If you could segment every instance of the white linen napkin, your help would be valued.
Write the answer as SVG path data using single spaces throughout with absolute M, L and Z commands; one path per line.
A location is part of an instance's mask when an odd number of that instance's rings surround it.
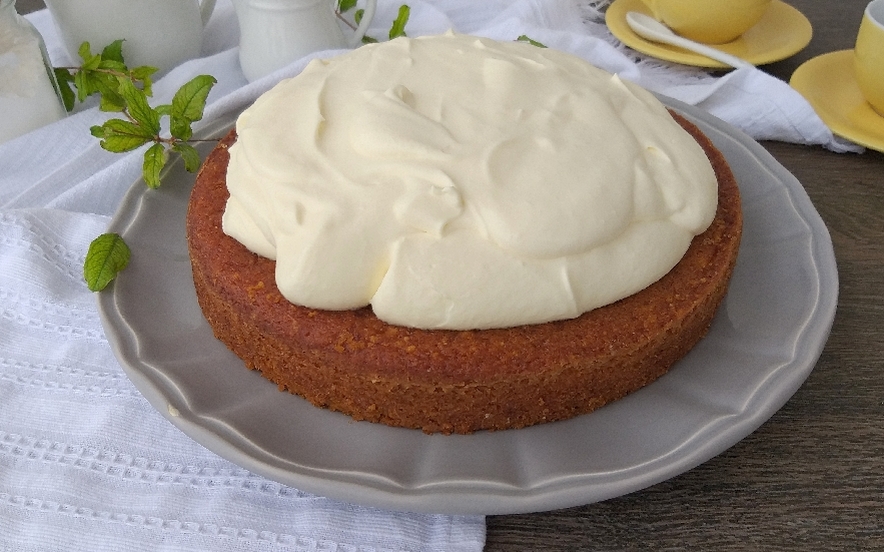
M 0 549 L 20 551 L 188 550 L 351 551 L 479 551 L 484 545 L 485 530 L 483 517 L 404 514 L 374 509 L 318 497 L 266 480 L 214 455 L 185 436 L 150 407 L 124 375 L 103 335 L 94 300 L 82 281 L 81 268 L 88 242 L 102 231 L 141 169 L 141 152 L 123 155 L 104 152 L 87 129 L 107 118 L 91 100 L 66 119 L 0 145 Z M 411 36 L 453 30 L 511 41 L 523 33 L 552 47 L 566 50 L 656 91 L 705 108 L 756 137 L 819 145 L 841 151 L 851 147 L 835 139 L 802 98 L 782 82 L 754 69 L 738 70 L 721 77 L 640 57 L 616 42 L 601 22 L 604 1 L 576 3 L 568 0 L 415 0 L 407 30 Z M 246 83 L 237 63 L 238 29 L 230 0 L 220 0 L 207 29 L 201 58 L 182 64 L 155 83 L 154 101 L 167 103 L 177 88 L 197 74 L 213 74 L 219 81 L 210 95 L 205 122 L 241 110 L 280 79 L 298 73 L 308 60 L 301 60 L 256 82 Z M 54 65 L 71 64 L 47 11 L 28 16 L 44 36 Z M 370 35 L 383 39 L 400 2 L 383 0 Z
M 544 18 L 532 18 L 540 24 L 531 28 L 523 15 L 528 10 L 523 2 L 517 3 L 483 28 L 478 34 L 506 40 L 524 33 L 547 46 L 573 53 L 600 67 L 653 91 L 705 110 L 736 127 L 757 140 L 774 140 L 810 145 L 819 145 L 837 152 L 860 152 L 863 148 L 834 135 L 816 114 L 808 102 L 786 83 L 756 68 L 745 68 L 732 71 L 722 76 L 712 74 L 704 70 L 658 60 L 634 51 L 619 42 L 604 25 L 603 9 L 613 0 L 577 0 L 566 14 L 564 1 L 562 8 Z M 583 28 L 575 28 L 572 22 L 579 17 L 583 20 Z

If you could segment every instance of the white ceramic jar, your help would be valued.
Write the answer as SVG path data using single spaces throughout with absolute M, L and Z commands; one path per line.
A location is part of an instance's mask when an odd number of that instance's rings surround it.
M 353 48 L 359 45 L 376 11 L 377 0 L 367 0 L 364 14 L 358 27 L 347 36 L 342 30 L 335 14 L 335 2 L 331 0 L 233 0 L 240 28 L 240 62 L 244 74 L 249 81 L 254 81 L 310 53 L 326 49 Z
M 58 92 L 58 88 L 41 35 L 29 22 L 17 13 L 14 0 L 0 0 L 0 143 L 9 140 L 65 117 L 66 112 Z

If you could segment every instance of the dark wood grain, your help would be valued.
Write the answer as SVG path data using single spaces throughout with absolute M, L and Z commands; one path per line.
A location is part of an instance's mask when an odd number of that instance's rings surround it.
M 840 278 L 839 303 L 832 334 L 813 373 L 793 398 L 765 425 L 730 450 L 691 471 L 640 492 L 601 503 L 559 511 L 488 518 L 487 552 L 507 551 L 576 550 L 833 551 L 884 550 L 884 157 L 881 153 L 837 154 L 818 148 L 779 143 L 763 144 L 804 186 L 832 235 Z M 790 0 L 814 25 L 814 37 L 807 48 L 794 57 L 763 68 L 786 81 L 802 62 L 829 51 L 852 48 L 866 0 Z
M 884 257 L 884 154 L 872 151 L 861 154 L 835 154 L 819 148 L 767 142 L 764 146 L 803 184 L 830 231 L 839 268 L 840 290 L 838 309 L 830 339 L 812 375 L 790 401 L 761 428 L 723 454 L 686 473 L 642 491 L 596 504 L 544 513 L 488 517 L 487 552 L 511 552 L 557 550 L 627 551 L 648 550 L 758 551 L 839 551 L 884 550 Z M 785 81 L 801 63 L 824 52 L 852 48 L 866 0 L 789 0 L 814 24 L 814 38 L 808 47 L 794 57 L 763 68 Z M 22 14 L 42 7 L 41 0 L 17 0 Z

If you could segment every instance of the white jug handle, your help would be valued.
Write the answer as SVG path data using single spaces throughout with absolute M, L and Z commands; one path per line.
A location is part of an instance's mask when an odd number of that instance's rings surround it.
M 363 15 L 359 25 L 356 29 L 348 42 L 350 48 L 356 48 L 361 42 L 370 25 L 375 13 L 377 5 L 377 0 L 367 0 Z
M 206 25 L 214 9 L 217 0 L 201 0 L 200 5 L 200 11 L 203 28 Z

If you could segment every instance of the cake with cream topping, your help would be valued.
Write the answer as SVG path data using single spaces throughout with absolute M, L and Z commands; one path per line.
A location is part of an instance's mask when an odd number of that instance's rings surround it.
M 587 413 L 658 378 L 703 336 L 724 293 L 737 255 L 741 226 L 739 192 L 723 157 L 696 127 L 667 111 L 650 93 L 560 51 L 449 34 L 365 46 L 335 59 L 314 61 L 297 77 L 280 83 L 241 115 L 234 130 L 208 158 L 196 181 L 187 217 L 187 233 L 198 300 L 217 337 L 246 362 L 282 388 L 358 419 L 445 433 L 521 427 Z

